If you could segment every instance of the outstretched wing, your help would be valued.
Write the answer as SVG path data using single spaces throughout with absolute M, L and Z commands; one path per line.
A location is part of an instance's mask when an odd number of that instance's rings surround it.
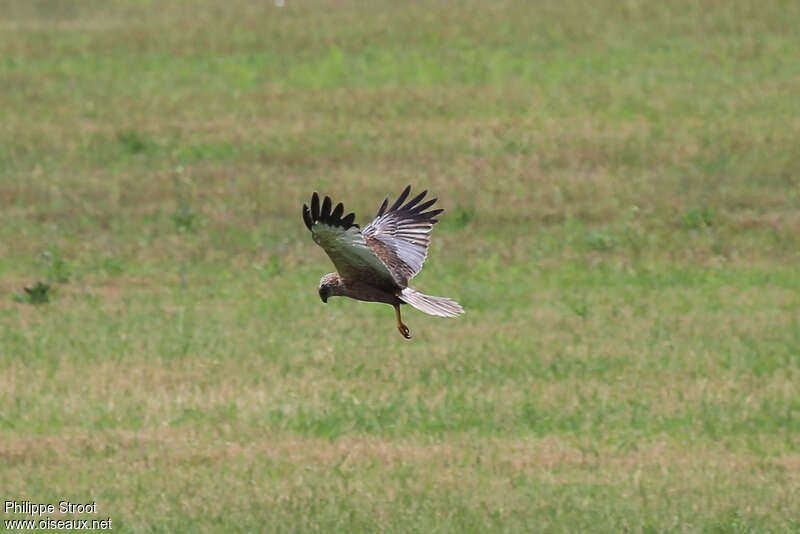
M 411 188 L 409 184 L 403 191 L 391 207 L 387 211 L 388 196 L 383 202 L 375 218 L 364 230 L 363 234 L 366 242 L 391 272 L 393 277 L 402 287 L 406 287 L 409 280 L 420 271 L 427 256 L 433 224 L 439 221 L 433 217 L 443 213 L 443 209 L 425 211 L 436 203 L 436 198 L 420 203 L 427 193 L 427 189 L 404 205 L 403 203 L 409 195 Z
M 356 216 L 353 212 L 343 217 L 344 208 L 341 202 L 333 210 L 331 198 L 325 196 L 321 208 L 318 194 L 314 191 L 311 201 L 311 208 L 304 204 L 302 212 L 305 224 L 311 232 L 314 241 L 323 248 L 335 266 L 340 276 L 345 280 L 358 280 L 380 286 L 398 287 L 397 283 L 388 269 L 367 244 L 358 226 L 352 222 Z

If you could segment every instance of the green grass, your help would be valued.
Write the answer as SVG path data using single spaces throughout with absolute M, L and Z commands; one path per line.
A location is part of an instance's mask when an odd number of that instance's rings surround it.
M 0 418 L 0 496 L 40 503 L 97 501 L 99 515 L 121 532 L 494 532 L 788 533 L 800 530 L 800 217 L 798 3 L 789 2 L 469 2 L 457 8 L 447 3 L 265 2 L 77 1 L 0 5 Z M 432 190 L 446 210 L 415 288 L 461 301 L 468 313 L 455 321 L 403 312 L 415 338 L 408 343 L 397 334 L 391 308 L 337 299 L 323 306 L 315 291 L 320 276 L 333 268 L 303 227 L 299 209 L 315 190 L 344 202 L 364 225 L 387 193 L 394 196 L 407 184 Z M 24 291 L 49 285 L 41 303 Z

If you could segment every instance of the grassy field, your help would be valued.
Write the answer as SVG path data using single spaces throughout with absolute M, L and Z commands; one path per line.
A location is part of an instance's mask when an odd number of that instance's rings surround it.
M 336 532 L 787 533 L 800 531 L 800 41 L 800 3 L 789 1 L 683 2 L 430 2 L 261 2 L 68 0 L 0 3 L 0 496 L 39 503 L 97 501 L 97 519 L 110 518 L 118 532 Z M 435 231 L 430 258 L 414 287 L 461 301 L 468 313 L 455 321 L 404 311 L 413 341 L 398 336 L 391 307 L 338 299 L 322 305 L 316 291 L 319 277 L 333 268 L 303 226 L 299 208 L 316 190 L 346 204 L 364 225 L 387 193 L 395 196 L 407 183 L 438 195 L 446 211 Z M 52 286 L 39 304 L 22 289 L 38 282 Z

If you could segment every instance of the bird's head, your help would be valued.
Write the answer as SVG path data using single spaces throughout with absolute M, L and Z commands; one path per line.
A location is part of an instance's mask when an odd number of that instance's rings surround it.
M 339 292 L 341 281 L 338 273 L 329 273 L 322 277 L 319 284 L 318 293 L 323 303 L 326 303 L 328 298 L 331 296 L 336 296 L 340 294 Z

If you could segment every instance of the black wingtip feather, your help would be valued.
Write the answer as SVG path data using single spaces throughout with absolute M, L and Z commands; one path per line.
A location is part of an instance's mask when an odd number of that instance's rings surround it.
M 411 186 L 407 185 L 406 187 L 392 206 L 388 211 L 390 212 L 396 210 L 400 207 L 407 197 L 410 192 Z
M 378 211 L 375 218 L 379 217 L 384 214 L 385 211 L 387 207 L 389 199 L 388 195 L 384 200 Z
M 353 222 L 355 218 L 355 213 L 350 213 L 342 219 L 342 226 L 346 228 L 353 226 Z
M 334 209 L 331 214 L 331 218 L 336 219 L 340 219 L 342 214 L 343 214 L 344 208 L 342 202 L 338 203 Z
M 312 220 L 315 221 L 320 218 L 320 213 L 319 196 L 317 192 L 314 192 L 312 196 L 311 203 L 311 212 Z
M 320 219 L 327 219 L 330 217 L 331 213 L 332 202 L 329 196 L 325 196 L 323 201 L 322 208 L 320 216 Z
M 303 221 L 310 231 L 315 223 L 320 222 L 330 226 L 336 226 L 348 229 L 354 226 L 358 228 L 358 225 L 353 224 L 356 215 L 353 212 L 342 218 L 344 207 L 342 203 L 338 203 L 333 210 L 331 210 L 332 204 L 330 197 L 326 196 L 323 201 L 321 207 L 318 193 L 314 192 L 312 196 L 310 210 L 307 205 L 303 204 Z
M 422 212 L 426 209 L 432 206 L 439 198 L 435 198 L 427 201 L 415 207 L 408 212 L 411 214 L 417 214 Z
M 438 210 L 433 210 L 425 213 L 417 214 L 414 219 L 423 220 L 429 220 L 433 223 L 438 222 L 431 219 L 444 211 L 443 209 L 436 209 Z
M 415 197 L 405 205 L 402 209 L 404 210 L 411 211 L 411 209 L 415 207 L 418 202 L 424 198 L 427 193 L 427 190 L 424 190 L 424 191 Z

